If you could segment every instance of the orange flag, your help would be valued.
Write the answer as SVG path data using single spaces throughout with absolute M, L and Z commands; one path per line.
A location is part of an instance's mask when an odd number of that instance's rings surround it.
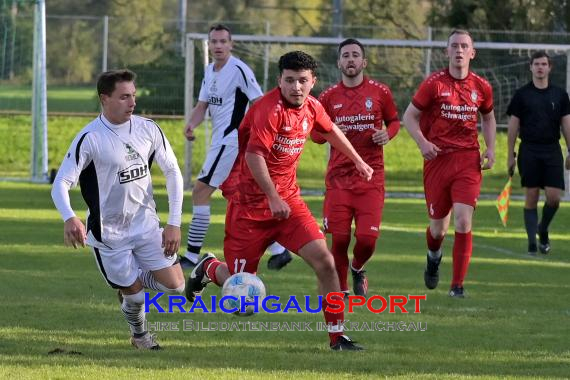
M 504 227 L 506 227 L 508 218 L 508 212 L 512 187 L 512 177 L 509 178 L 502 191 L 499 195 L 497 199 L 497 204 L 496 206 L 498 210 L 499 215 Z

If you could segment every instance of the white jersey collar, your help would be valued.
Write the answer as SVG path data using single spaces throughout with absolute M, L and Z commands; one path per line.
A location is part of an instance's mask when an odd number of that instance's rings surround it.
M 123 123 L 119 124 L 115 124 L 110 121 L 105 117 L 103 113 L 101 113 L 100 116 L 101 120 L 105 126 L 106 126 L 112 129 L 118 129 L 120 128 L 129 126 L 131 122 L 131 120 L 129 120 Z

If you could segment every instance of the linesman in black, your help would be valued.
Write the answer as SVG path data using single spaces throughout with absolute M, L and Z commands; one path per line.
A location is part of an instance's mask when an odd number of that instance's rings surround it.
M 508 125 L 508 157 L 507 164 L 509 172 L 513 173 L 516 159 L 522 185 L 525 189 L 524 221 L 528 239 L 528 253 L 534 256 L 539 249 L 542 254 L 548 254 L 551 248 L 548 232 L 549 225 L 558 209 L 564 185 L 564 159 L 559 142 L 561 130 L 566 142 L 566 147 L 570 149 L 570 102 L 568 94 L 565 90 L 549 83 L 549 76 L 552 66 L 550 58 L 546 52 L 538 51 L 531 56 L 530 67 L 532 81 L 517 90 L 510 103 L 507 112 L 510 117 Z M 542 219 L 538 221 L 537 206 L 541 188 L 544 189 L 546 199 L 542 212 Z M 514 147 L 518 135 L 521 141 L 517 158 Z M 570 158 L 567 153 L 565 167 L 570 170 Z M 537 233 L 539 237 L 538 246 L 536 237 Z

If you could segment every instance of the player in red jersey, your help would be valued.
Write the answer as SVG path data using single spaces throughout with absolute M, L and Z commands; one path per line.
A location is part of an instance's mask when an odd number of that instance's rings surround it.
M 220 262 L 211 254 L 205 254 L 190 275 L 188 285 L 193 292 L 189 298 L 199 294 L 210 280 L 220 287 L 231 274 L 238 272 L 256 273 L 259 261 L 269 242 L 276 241 L 303 258 L 313 269 L 317 276 L 320 295 L 340 291 L 333 258 L 325 243 L 324 236 L 306 204 L 302 199 L 296 180 L 296 171 L 305 140 L 314 127 L 337 149 L 348 156 L 354 165 L 352 169 L 360 173 L 367 180 L 371 179 L 373 171 L 361 158 L 337 126 L 333 124 L 320 103 L 309 94 L 316 81 L 315 72 L 317 65 L 312 57 L 300 51 L 284 54 L 279 61 L 279 86 L 265 95 L 251 107 L 240 127 L 239 140 L 240 151 L 245 151 L 237 172 L 239 176 L 238 192 L 229 200 L 225 226 L 224 254 L 226 263 Z M 340 324 L 344 319 L 344 314 L 327 311 L 328 302 L 323 297 L 322 308 L 327 322 L 335 325 L 329 330 L 330 346 L 333 350 L 358 350 L 363 349 L 344 335 Z
M 406 112 L 403 119 L 405 127 L 416 142 L 424 159 L 424 183 L 425 195 L 430 221 L 426 234 L 428 250 L 424 279 L 426 287 L 430 289 L 437 287 L 439 279 L 439 265 L 441 261 L 441 246 L 450 222 L 450 213 L 453 208 L 455 225 L 455 239 L 453 249 L 453 276 L 449 295 L 453 297 L 464 297 L 463 282 L 467 272 L 472 251 L 472 217 L 480 191 L 481 179 L 481 170 L 490 169 L 495 161 L 495 146 L 496 124 L 493 108 L 492 88 L 489 83 L 469 70 L 470 61 L 476 56 L 471 35 L 466 30 L 453 30 L 449 36 L 446 50 L 449 60 L 448 68 L 432 74 L 421 84 Z M 481 125 L 486 146 L 484 153 L 480 155 L 478 142 L 477 121 L 478 113 L 481 113 Z
M 374 252 L 379 232 L 384 201 L 384 176 L 383 147 L 398 133 L 400 126 L 397 110 L 390 89 L 385 85 L 365 77 L 363 71 L 367 64 L 363 45 L 357 39 L 345 39 L 338 47 L 338 66 L 342 73 L 342 80 L 322 93 L 319 99 L 330 117 L 343 132 L 359 154 L 373 169 L 374 173 L 371 181 L 365 181 L 353 169 L 353 163 L 344 155 L 332 147 L 326 178 L 326 191 L 323 210 L 323 222 L 326 232 L 332 234 L 332 251 L 342 292 L 349 294 L 347 277 L 349 264 L 348 251 L 353 218 L 356 225 L 355 235 L 356 241 L 353 251 L 354 256 L 350 266 L 353 279 L 353 290 L 356 295 L 366 296 L 368 287 L 364 266 Z M 316 142 L 321 144 L 327 141 L 315 130 L 311 130 L 311 138 Z M 383 121 L 387 127 L 383 129 Z

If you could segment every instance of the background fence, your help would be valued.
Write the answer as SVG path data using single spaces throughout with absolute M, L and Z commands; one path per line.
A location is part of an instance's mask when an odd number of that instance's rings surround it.
M 149 114 L 184 115 L 184 71 L 183 42 L 185 32 L 205 32 L 213 22 L 201 20 L 190 20 L 182 28 L 178 19 L 154 19 L 133 25 L 128 18 L 57 15 L 47 15 L 48 112 L 96 113 L 99 108 L 93 85 L 98 74 L 105 69 L 127 67 L 137 72 L 139 93 L 137 112 Z M 0 21 L 0 111 L 30 112 L 31 108 L 31 95 L 33 14 L 19 14 L 13 17 L 4 16 Z M 447 61 L 442 49 L 383 47 L 368 47 L 368 75 L 389 85 L 392 89 L 401 114 L 406 107 L 419 83 L 427 72 L 446 66 Z M 237 42 L 233 53 L 251 65 L 264 89 L 273 88 L 277 73 L 275 63 L 283 52 L 294 49 L 305 49 L 320 61 L 319 81 L 314 94 L 339 79 L 335 48 L 325 45 L 265 44 L 261 42 Z M 496 114 L 500 123 L 506 123 L 506 107 L 515 90 L 529 80 L 528 59 L 531 52 L 506 48 L 502 50 L 479 50 L 472 69 L 492 82 L 495 94 Z M 473 30 L 476 43 L 486 41 L 570 44 L 570 34 Z M 265 21 L 251 23 L 227 23 L 235 34 L 267 35 L 279 32 L 279 26 Z M 339 29 L 344 36 L 363 38 L 377 38 L 390 35 L 391 31 L 373 26 L 345 26 Z M 551 51 L 555 66 L 551 77 L 554 84 L 567 87 L 566 51 Z M 445 40 L 450 30 L 428 28 L 425 33 L 425 39 Z M 196 60 L 195 97 L 202 77 L 202 52 L 198 48 Z M 328 28 L 313 32 L 315 36 L 327 34 Z

